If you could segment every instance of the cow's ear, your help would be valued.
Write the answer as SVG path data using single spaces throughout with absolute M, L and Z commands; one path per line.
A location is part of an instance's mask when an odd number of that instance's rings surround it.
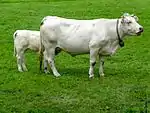
M 125 15 L 121 16 L 121 23 L 125 23 L 125 16 L 123 16 Z
M 130 16 L 133 17 L 138 23 L 139 20 L 137 16 L 133 14 Z
M 121 23 L 125 23 L 126 21 L 126 17 L 131 15 L 128 13 L 124 13 L 121 17 Z
M 135 19 L 138 23 L 139 19 L 137 16 L 134 16 Z
M 122 15 L 121 18 L 124 18 L 126 16 Z

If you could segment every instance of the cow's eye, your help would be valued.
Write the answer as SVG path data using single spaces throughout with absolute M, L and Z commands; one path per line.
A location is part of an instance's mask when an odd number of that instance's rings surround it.
M 130 24 L 133 22 L 130 21 L 126 23 Z

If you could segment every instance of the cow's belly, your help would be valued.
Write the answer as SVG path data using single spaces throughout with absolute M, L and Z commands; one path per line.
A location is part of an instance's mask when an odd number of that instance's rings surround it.
M 66 41 L 62 41 L 62 40 L 58 42 L 58 46 L 64 51 L 68 53 L 76 55 L 80 54 L 84 54 L 89 53 L 89 40 L 85 39 L 81 38 L 83 39 L 75 38 L 72 38 L 68 39 L 64 40 Z
M 99 50 L 99 54 L 105 56 L 110 56 L 114 54 L 118 48 L 119 47 L 117 43 L 119 42 L 116 42 L 112 44 L 110 43 L 109 43 L 105 46 L 104 46 Z

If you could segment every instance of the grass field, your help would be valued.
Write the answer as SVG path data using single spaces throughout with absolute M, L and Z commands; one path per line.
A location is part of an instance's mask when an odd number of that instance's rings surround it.
M 0 5 L 0 60 L 0 113 L 146 113 L 150 112 L 150 89 L 150 37 L 150 20 L 149 22 L 150 14 L 150 0 L 108 0 L 68 0 L 64 1 L 58 0 L 53 0 L 49 2 L 50 0 L 1 0 Z M 124 12 L 135 13 L 140 19 L 140 24 L 144 26 L 144 32 L 142 36 L 125 39 L 125 47 L 117 51 L 117 53 L 113 56 L 105 59 L 105 78 L 98 78 L 98 63 L 96 64 L 95 73 L 95 78 L 89 81 L 88 77 L 89 59 L 88 55 L 84 55 L 75 57 L 72 57 L 65 53 L 62 53 L 56 57 L 56 65 L 62 76 L 58 78 L 53 77 L 52 73 L 48 75 L 39 72 L 39 66 L 38 55 L 33 52 L 28 52 L 26 55 L 26 60 L 29 71 L 24 73 L 17 72 L 16 59 L 13 55 L 13 40 L 12 35 L 15 30 L 20 29 L 24 29 L 39 30 L 40 20 L 47 15 L 55 15 L 70 18 L 82 19 L 107 18 L 117 18 Z

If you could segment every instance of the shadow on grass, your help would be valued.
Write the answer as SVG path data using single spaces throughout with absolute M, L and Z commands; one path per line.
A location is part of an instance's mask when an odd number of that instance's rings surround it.
M 126 77 L 145 77 L 142 75 L 146 75 L 149 73 L 145 71 L 143 72 L 139 70 L 135 69 L 131 67 L 130 69 L 125 66 L 124 68 L 124 66 L 120 67 L 122 66 L 115 67 L 112 63 L 112 66 L 111 67 L 105 66 L 104 69 L 105 77 L 113 76 Z M 61 66 L 57 66 L 57 69 L 60 74 L 64 76 L 79 76 L 77 77 L 84 76 L 89 76 L 88 74 L 89 68 L 88 64 L 87 66 L 80 67 L 74 66 L 72 65 L 71 67 L 67 66 L 65 67 Z M 99 78 L 99 66 L 97 65 L 94 69 L 94 74 L 96 78 L 98 76 Z M 43 72 L 37 71 L 33 72 L 36 73 L 44 75 L 44 72 L 42 71 Z M 49 69 L 50 73 L 48 74 L 52 75 L 53 75 L 53 74 L 50 68 Z

